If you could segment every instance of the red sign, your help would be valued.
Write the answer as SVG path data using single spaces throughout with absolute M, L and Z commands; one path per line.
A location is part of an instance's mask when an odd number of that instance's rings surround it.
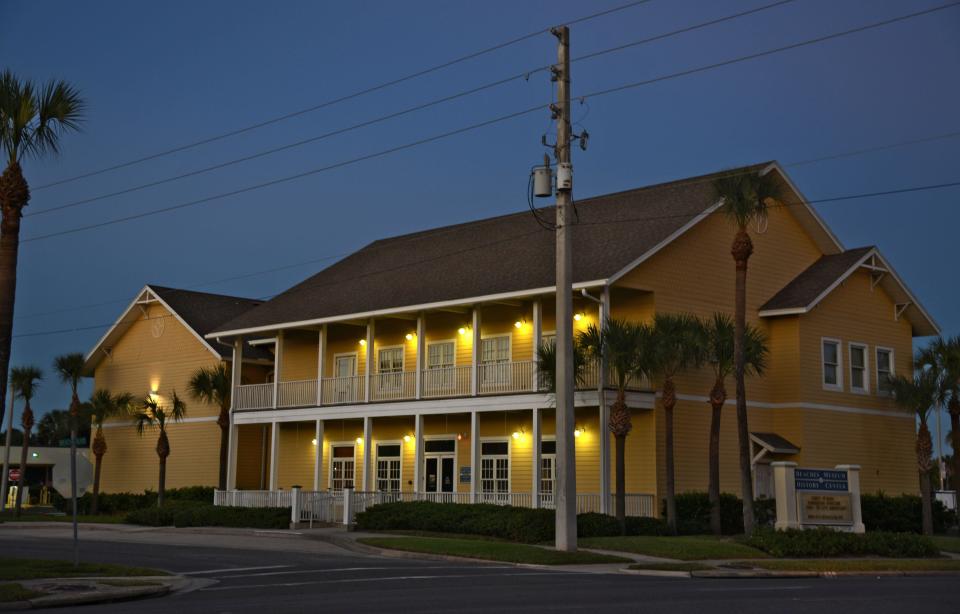
M 20 481 L 21 473 L 20 469 L 9 469 L 8 478 L 8 482 L 16 482 Z

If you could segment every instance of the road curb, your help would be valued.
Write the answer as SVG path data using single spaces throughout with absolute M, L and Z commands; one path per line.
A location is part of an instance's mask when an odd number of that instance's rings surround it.
M 68 585 L 80 582 L 92 582 L 97 585 L 96 589 L 77 592 L 68 592 L 37 597 L 27 600 L 0 604 L 0 611 L 11 611 L 117 602 L 164 596 L 173 591 L 172 583 L 181 579 L 176 577 L 150 578 L 149 581 L 160 582 L 156 585 L 142 586 L 116 587 L 100 584 L 99 580 L 124 580 L 128 581 L 147 580 L 147 578 L 59 578 L 17 582 L 31 588 L 43 585 Z
M 688 572 L 691 578 L 734 579 L 779 579 L 802 578 L 874 577 L 927 577 L 960 576 L 960 571 L 951 571 L 947 570 L 939 571 L 934 570 L 926 571 L 844 571 L 837 572 L 825 571 L 783 571 L 761 570 L 730 570 L 719 569 Z

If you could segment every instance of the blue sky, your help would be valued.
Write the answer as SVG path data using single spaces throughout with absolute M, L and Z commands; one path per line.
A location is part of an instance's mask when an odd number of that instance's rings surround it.
M 79 87 L 90 105 L 82 133 L 67 136 L 60 156 L 24 164 L 34 192 L 28 213 L 175 175 L 296 141 L 554 62 L 556 42 L 547 33 L 419 79 L 177 155 L 45 189 L 36 186 L 150 154 L 314 105 L 572 18 L 622 4 L 626 0 L 505 2 L 104 2 L 92 3 L 7 1 L 0 4 L 0 56 L 3 66 L 31 79 L 63 78 Z M 318 262 L 212 285 L 207 282 L 346 253 L 376 238 L 524 209 L 528 167 L 542 159 L 540 136 L 549 126 L 547 114 L 536 113 L 427 145 L 264 189 L 133 222 L 22 244 L 15 335 L 90 327 L 112 322 L 137 290 L 148 282 L 259 298 L 279 292 L 324 266 Z M 960 130 L 960 7 L 824 43 L 586 101 L 573 114 L 592 135 L 589 152 L 576 154 L 576 196 L 580 198 L 770 159 L 788 163 Z M 549 101 L 552 89 L 543 72 L 444 105 L 222 170 L 24 220 L 23 239 L 209 196 L 368 154 Z M 669 74 L 936 6 L 939 2 L 879 0 L 801 0 L 752 15 L 573 66 L 573 96 Z M 826 204 L 816 207 L 847 247 L 877 244 L 948 334 L 960 334 L 956 247 L 960 190 L 956 188 Z M 960 137 L 946 139 L 787 169 L 808 199 L 960 181 Z M 774 0 L 656 0 L 572 27 L 572 55 L 576 56 L 764 5 Z M 89 350 L 105 329 L 16 337 L 12 362 L 48 367 L 56 354 Z M 68 391 L 48 376 L 34 405 L 41 412 L 68 404 Z

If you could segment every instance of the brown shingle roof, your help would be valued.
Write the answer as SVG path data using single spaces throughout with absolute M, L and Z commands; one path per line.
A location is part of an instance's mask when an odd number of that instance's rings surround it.
M 237 317 L 264 303 L 260 300 L 151 285 L 148 287 L 174 310 L 199 336 L 203 337 L 220 325 Z M 253 346 L 245 346 L 244 353 L 245 358 L 253 358 L 272 359 L 272 354 L 266 350 Z M 225 358 L 231 357 L 232 352 L 230 348 L 221 344 L 214 343 L 210 344 Z
M 791 281 L 760 308 L 760 312 L 788 309 L 797 309 L 806 308 L 871 250 L 875 249 L 872 245 L 848 250 L 838 254 L 823 256 Z
M 555 234 L 540 227 L 529 211 L 517 213 L 380 240 L 365 247 L 265 303 L 218 327 L 216 331 L 231 331 L 359 313 L 553 286 L 555 282 Z M 578 223 L 574 228 L 574 283 L 608 279 L 664 240 L 716 202 L 712 179 L 733 170 L 758 170 L 770 164 L 766 163 L 577 201 Z M 544 209 L 544 217 L 552 220 L 556 213 L 552 207 Z

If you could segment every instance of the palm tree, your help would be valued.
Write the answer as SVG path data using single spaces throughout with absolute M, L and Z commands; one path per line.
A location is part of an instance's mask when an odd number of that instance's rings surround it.
M 919 423 L 915 448 L 916 450 L 922 502 L 922 527 L 924 535 L 933 535 L 932 506 L 932 491 L 930 473 L 932 466 L 932 439 L 927 423 L 930 411 L 936 400 L 938 385 L 936 371 L 929 369 L 917 370 L 911 379 L 902 375 L 890 378 L 890 385 L 897 405 L 916 414 Z
M 90 404 L 92 422 L 96 429 L 92 444 L 92 448 L 95 458 L 95 468 L 91 509 L 91 514 L 96 515 L 98 510 L 98 500 L 100 488 L 102 461 L 104 455 L 107 451 L 107 445 L 102 428 L 105 421 L 112 417 L 129 410 L 134 397 L 129 393 L 119 393 L 115 395 L 104 389 L 97 389 L 91 397 Z
M 188 384 L 188 391 L 194 399 L 209 404 L 213 404 L 219 406 L 219 414 L 217 422 L 221 430 L 219 472 L 219 489 L 224 491 L 227 487 L 227 475 L 232 377 L 225 363 L 221 362 L 213 367 L 203 367 L 194 372 Z
M 22 498 L 25 483 L 30 433 L 34 424 L 34 418 L 30 403 L 38 385 L 42 378 L 42 373 L 39 368 L 32 366 L 13 368 L 10 373 L 12 392 L 16 397 L 24 400 L 24 407 L 21 419 L 21 425 L 23 429 L 23 441 L 21 446 L 20 473 L 15 504 L 15 516 L 19 518 L 21 514 Z
M 735 297 L 734 372 L 736 384 L 736 399 L 741 491 L 743 502 L 743 515 L 745 532 L 750 535 L 754 528 L 753 497 L 751 460 L 745 386 L 746 362 L 745 358 L 746 332 L 746 278 L 748 261 L 753 252 L 753 244 L 747 229 L 752 222 L 766 219 L 768 201 L 779 202 L 781 190 L 772 174 L 751 173 L 734 174 L 719 178 L 713 184 L 718 197 L 722 199 L 721 209 L 728 219 L 736 224 L 737 230 L 731 248 L 736 268 Z
M 677 314 L 657 313 L 653 320 L 651 350 L 652 358 L 650 367 L 652 374 L 660 383 L 661 401 L 664 411 L 665 433 L 665 495 L 668 530 L 675 535 L 677 529 L 677 519 L 675 495 L 674 409 L 677 402 L 675 380 L 676 376 L 686 370 L 700 367 L 705 359 L 703 332 L 700 321 L 694 316 L 687 314 Z
M 711 530 L 715 535 L 722 535 L 720 499 L 720 479 L 719 456 L 722 409 L 727 399 L 726 380 L 734 369 L 734 324 L 728 314 L 714 313 L 712 317 L 703 322 L 704 345 L 714 376 L 714 385 L 710 392 L 709 401 L 712 410 L 711 415 L 709 446 L 709 469 L 708 492 L 711 508 L 710 522 Z M 745 365 L 748 374 L 762 375 L 765 369 L 768 350 L 764 334 L 748 324 L 746 328 Z
M 84 104 L 77 90 L 63 81 L 51 81 L 43 85 L 19 79 L 10 70 L 0 73 L 0 150 L 7 156 L 7 164 L 0 178 L 0 400 L 5 399 L 12 338 L 19 239 L 22 211 L 30 199 L 29 187 L 21 168 L 21 160 L 27 157 L 39 158 L 47 154 L 55 154 L 59 151 L 60 139 L 64 132 L 78 129 Z M 4 410 L 0 402 L 0 424 Z
M 547 392 L 555 394 L 556 390 L 557 354 L 555 341 L 542 341 L 537 350 L 537 365 L 541 389 Z M 574 355 L 574 379 L 575 385 L 583 385 L 584 377 L 586 366 L 586 352 L 580 343 L 574 343 L 573 347 Z
M 960 476 L 960 456 L 956 452 L 960 447 L 960 335 L 947 339 L 938 337 L 917 354 L 915 366 L 919 369 L 929 369 L 933 372 L 937 382 L 936 404 L 938 408 L 947 407 L 951 423 L 951 430 L 949 434 L 950 444 L 954 451 L 951 466 L 953 476 Z M 960 514 L 960 508 L 956 511 Z
M 620 319 L 610 318 L 600 327 L 593 325 L 578 334 L 578 344 L 583 347 L 588 356 L 598 362 L 605 360 L 617 391 L 616 398 L 610 409 L 608 428 L 615 438 L 616 489 L 615 514 L 621 528 L 621 532 L 625 532 L 625 440 L 632 428 L 630 412 L 625 401 L 625 392 L 628 379 L 633 376 L 645 376 L 644 352 L 648 345 L 649 329 L 644 325 Z
M 81 408 L 81 404 L 78 394 L 78 387 L 82 374 L 85 360 L 82 353 L 72 353 L 59 356 L 54 359 L 54 369 L 59 375 L 61 382 L 70 384 L 71 390 L 71 402 L 69 410 L 70 416 L 70 429 L 71 497 L 74 516 L 76 516 L 77 500 L 75 472 L 76 456 L 77 426 Z
M 144 399 L 139 410 L 133 415 L 138 435 L 142 436 L 146 427 L 156 427 L 160 430 L 155 450 L 159 459 L 158 496 L 158 506 L 162 506 L 165 492 L 166 462 L 171 451 L 166 429 L 168 420 L 179 423 L 186 415 L 186 404 L 178 396 L 173 390 L 168 407 L 161 405 L 158 398 L 152 395 Z

